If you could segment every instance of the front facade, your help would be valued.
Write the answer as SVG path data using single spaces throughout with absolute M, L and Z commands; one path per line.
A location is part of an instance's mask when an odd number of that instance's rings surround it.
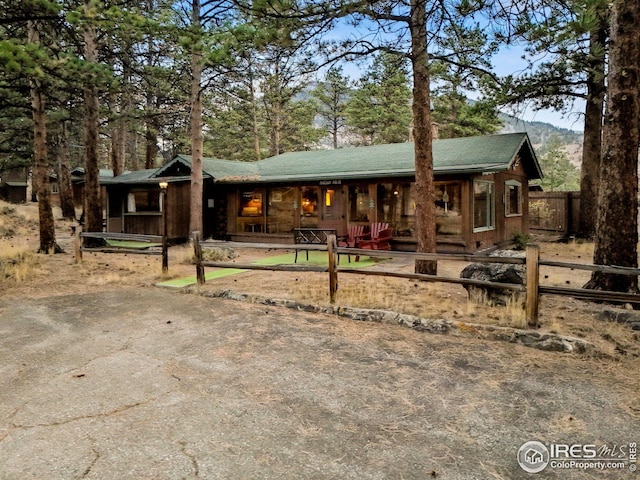
M 415 183 L 413 143 L 352 148 L 288 153 L 256 162 L 233 162 L 209 159 L 203 161 L 205 183 L 203 204 L 205 236 L 240 241 L 291 243 L 293 228 L 334 228 L 343 235 L 351 225 L 368 225 L 374 222 L 387 222 L 394 232 L 393 248 L 415 250 L 415 229 L 416 207 L 420 201 L 415 194 Z M 437 242 L 439 251 L 472 252 L 509 242 L 515 234 L 526 234 L 528 222 L 528 181 L 541 176 L 540 169 L 526 134 L 509 134 L 434 141 L 434 164 Z M 169 179 L 168 197 L 170 237 L 187 238 L 190 158 L 186 156 L 177 156 L 168 164 L 134 184 L 131 178 L 116 179 L 108 186 L 110 211 L 108 228 L 112 231 L 127 231 L 126 219 L 137 213 L 128 211 L 131 193 L 151 191 L 151 197 L 159 196 L 159 179 Z M 152 233 L 149 223 L 139 222 L 137 233 Z M 160 215 L 158 211 L 143 216 Z

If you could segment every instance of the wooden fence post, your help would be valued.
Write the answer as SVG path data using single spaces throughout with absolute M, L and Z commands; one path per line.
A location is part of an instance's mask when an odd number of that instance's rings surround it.
M 526 316 L 527 322 L 530 327 L 535 327 L 539 326 L 538 320 L 539 300 L 539 246 L 535 244 L 528 244 L 526 248 Z
M 82 227 L 83 226 L 79 225 L 76 227 L 75 234 L 75 264 L 82 263 L 82 249 L 81 251 L 82 243 L 81 233 L 82 231 Z
M 202 265 L 203 258 L 202 247 L 200 244 L 200 232 L 196 231 L 193 234 L 193 239 L 194 253 L 196 265 L 196 270 L 197 284 L 201 285 L 205 284 L 205 279 L 204 268 Z
M 330 303 L 335 303 L 336 292 L 338 288 L 337 265 L 337 255 L 335 250 L 337 247 L 337 240 L 335 235 L 328 235 L 327 238 L 328 263 L 329 273 L 330 299 Z
M 165 227 L 164 232 L 162 238 L 162 273 L 167 275 L 168 271 L 168 238 L 167 233 Z

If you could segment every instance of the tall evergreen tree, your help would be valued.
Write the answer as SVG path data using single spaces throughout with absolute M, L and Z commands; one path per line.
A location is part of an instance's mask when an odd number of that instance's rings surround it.
M 636 30 L 640 22 L 640 0 L 615 0 L 612 5 L 610 51 L 606 111 L 603 132 L 603 154 L 600 166 L 600 176 L 594 257 L 594 263 L 601 265 L 613 265 L 627 267 L 638 267 L 638 147 L 640 140 L 640 40 Z M 638 277 L 634 275 L 623 275 L 594 272 L 586 288 L 638 293 Z
M 584 135 L 580 190 L 583 201 L 579 222 L 579 235 L 585 238 L 592 238 L 595 227 L 596 200 L 598 196 L 597 181 L 601 151 L 602 125 L 605 88 L 605 65 L 609 18 L 609 0 L 573 0 L 568 2 L 554 1 L 543 3 L 542 8 L 525 8 L 518 15 L 517 37 L 527 41 L 527 56 L 530 60 L 531 71 L 522 75 L 509 75 L 503 82 L 503 102 L 510 103 L 529 102 L 536 108 L 551 108 L 561 111 L 570 111 L 576 99 L 585 99 Z
M 557 135 L 552 135 L 549 140 L 546 146 L 546 152 L 540 152 L 539 158 L 544 177 L 539 183 L 545 191 L 572 191 L 576 190 L 579 184 L 579 172 L 577 167 L 571 163 L 564 148 L 565 145 Z
M 361 138 L 363 144 L 399 143 L 409 140 L 412 119 L 411 106 L 411 91 L 409 85 L 406 57 L 395 54 L 382 52 L 374 60 L 370 68 L 358 83 L 345 107 L 345 112 L 349 128 Z
M 343 75 L 341 67 L 334 66 L 327 71 L 323 81 L 318 82 L 316 88 L 312 91 L 312 95 L 316 101 L 318 106 L 318 113 L 322 119 L 324 127 L 331 138 L 333 148 L 337 150 L 339 135 L 344 131 L 345 127 L 346 104 L 351 91 L 350 82 L 348 78 Z

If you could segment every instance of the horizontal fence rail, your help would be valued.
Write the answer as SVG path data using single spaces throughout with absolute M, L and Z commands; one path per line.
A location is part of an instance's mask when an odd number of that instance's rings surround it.
M 569 296 L 579 299 L 640 304 L 640 295 L 637 294 L 543 285 L 539 284 L 540 266 L 595 271 L 611 274 L 640 276 L 640 268 L 571 263 L 539 259 L 539 246 L 532 244 L 528 245 L 524 257 L 503 257 L 483 255 L 422 253 L 413 252 L 361 249 L 346 247 L 338 247 L 336 237 L 330 234 L 326 245 L 305 244 L 278 244 L 214 241 L 200 241 L 199 232 L 194 232 L 194 246 L 198 284 L 204 284 L 204 267 L 233 268 L 256 270 L 315 272 L 329 273 L 330 302 L 334 304 L 338 287 L 338 273 L 375 276 L 382 276 L 424 281 L 446 283 L 506 290 L 525 293 L 525 310 L 529 326 L 537 326 L 540 295 L 547 294 Z M 526 270 L 526 280 L 525 285 L 412 273 L 396 272 L 385 270 L 356 269 L 338 265 L 339 255 L 364 256 L 375 258 L 403 258 L 413 260 L 457 261 L 461 262 L 524 265 Z M 328 251 L 328 266 L 288 265 L 260 265 L 244 263 L 216 262 L 204 261 L 202 252 L 202 248 L 218 247 L 249 248 L 277 250 L 289 250 Z
M 139 255 L 157 255 L 162 256 L 162 273 L 168 273 L 168 239 L 166 235 L 153 235 L 131 234 L 112 232 L 85 232 L 80 229 L 76 230 L 75 255 L 76 263 L 82 262 L 82 252 L 105 253 L 138 254 Z M 148 247 L 142 249 L 123 246 L 111 246 L 106 244 L 107 240 L 123 241 L 152 244 L 157 243 L 161 245 L 160 249 Z M 91 246 L 86 244 L 86 239 L 102 240 L 105 244 L 100 246 Z

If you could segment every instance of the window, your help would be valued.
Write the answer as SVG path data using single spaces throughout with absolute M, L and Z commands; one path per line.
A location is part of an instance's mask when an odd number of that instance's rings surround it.
M 413 184 L 405 183 L 386 183 L 377 185 L 377 199 L 376 204 L 378 221 L 383 221 L 388 223 L 394 229 L 394 236 L 413 237 L 415 230 L 415 190 Z
M 257 189 L 255 190 L 247 190 L 239 192 L 239 198 L 237 224 L 237 232 L 262 232 L 264 220 L 263 215 L 263 190 Z
M 134 191 L 129 193 L 127 199 L 127 213 L 144 212 L 161 212 L 160 203 L 160 198 L 161 194 L 159 190 L 150 190 L 148 191 Z
M 300 221 L 300 226 L 303 228 L 318 228 L 318 211 L 319 187 L 303 187 L 301 192 Z
M 436 229 L 437 235 L 452 236 L 462 236 L 461 194 L 462 187 L 460 182 L 435 182 Z
M 514 180 L 505 181 L 505 216 L 518 216 L 522 215 L 522 186 L 520 182 Z
M 267 233 L 287 233 L 291 232 L 293 228 L 295 195 L 295 190 L 292 186 L 288 188 L 272 188 L 268 190 L 267 221 Z
M 262 210 L 263 206 L 262 201 L 262 191 L 245 191 L 240 194 L 240 201 L 239 216 L 246 217 L 258 217 L 262 216 Z
M 494 227 L 494 183 L 489 181 L 474 180 L 473 187 L 474 194 L 473 201 L 474 223 L 474 232 L 488 230 L 492 230 Z
M 368 185 L 364 185 L 360 186 L 349 186 L 348 195 L 349 193 L 349 219 L 350 223 L 369 222 L 369 213 L 372 206 L 370 203 L 369 190 Z

